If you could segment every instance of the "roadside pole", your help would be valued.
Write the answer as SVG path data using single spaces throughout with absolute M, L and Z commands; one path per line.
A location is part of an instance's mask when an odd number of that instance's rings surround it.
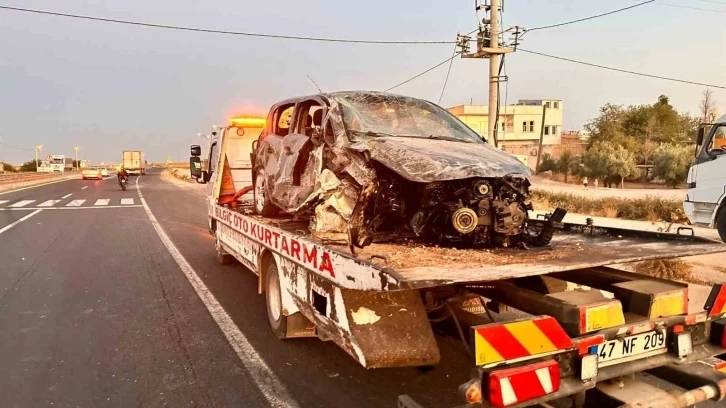
M 541 128 L 539 142 L 537 152 L 537 158 L 535 170 L 535 174 L 537 174 L 539 169 L 542 152 L 543 140 L 547 107 L 543 102 L 543 107 Z
M 488 141 L 498 148 L 499 96 L 499 82 L 503 80 L 499 75 L 500 62 L 503 54 L 514 52 L 516 49 L 506 46 L 500 46 L 500 31 L 499 27 L 501 7 L 500 0 L 491 0 L 480 5 L 477 0 L 476 6 L 477 10 L 483 9 L 488 12 L 488 17 L 484 18 L 478 30 L 476 40 L 478 49 L 473 53 L 469 53 L 469 43 L 471 39 L 467 34 L 461 34 L 457 36 L 457 46 L 461 48 L 461 58 L 489 58 L 488 129 Z
M 497 53 L 499 49 L 499 28 L 500 14 L 499 0 L 491 0 L 490 21 L 490 33 L 489 48 L 491 49 L 489 57 L 489 95 L 488 118 L 488 139 L 493 142 L 495 147 L 498 147 L 498 136 L 496 131 L 498 128 L 498 110 L 499 100 L 498 96 L 499 90 L 499 67 L 500 55 Z

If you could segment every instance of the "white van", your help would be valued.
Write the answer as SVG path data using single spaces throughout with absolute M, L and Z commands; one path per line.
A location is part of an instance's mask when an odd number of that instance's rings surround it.
M 698 133 L 696 155 L 696 163 L 690 168 L 687 179 L 688 185 L 687 195 L 684 204 L 684 210 L 689 219 L 693 224 L 717 229 L 722 240 L 726 243 L 726 213 L 724 209 L 726 202 L 726 114 L 713 123 L 706 137 L 705 127 L 701 126 Z

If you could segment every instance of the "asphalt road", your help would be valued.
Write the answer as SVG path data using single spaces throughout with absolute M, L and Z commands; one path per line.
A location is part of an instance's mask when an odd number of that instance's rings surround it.
M 336 346 L 316 339 L 278 340 L 268 327 L 264 298 L 257 294 L 257 277 L 240 265 L 220 266 L 216 263 L 212 236 L 208 236 L 203 187 L 162 178 L 158 171 L 139 178 L 137 191 L 134 177 L 129 190 L 123 193 L 113 179 L 102 181 L 72 180 L 0 195 L 0 407 L 251 407 L 394 407 L 399 393 L 412 395 L 427 408 L 448 408 L 461 404 L 454 391 L 468 378 L 471 362 L 456 340 L 439 337 L 442 360 L 435 368 L 424 370 L 414 368 L 366 370 Z
M 269 328 L 263 297 L 256 294 L 257 277 L 240 265 L 220 266 L 215 262 L 212 238 L 207 233 L 203 189 L 179 187 L 151 173 L 139 179 L 139 185 L 150 210 L 175 247 L 221 305 L 245 339 L 229 341 L 200 298 L 157 233 L 134 187 L 123 193 L 113 179 L 102 181 L 72 180 L 0 195 L 0 368 L 0 407 L 155 407 L 160 406 L 269 407 L 283 395 L 290 397 L 285 403 L 299 407 L 394 407 L 398 393 L 411 393 L 430 407 L 450 407 L 460 403 L 454 392 L 468 377 L 467 357 L 454 341 L 442 340 L 442 363 L 433 370 L 401 369 L 366 371 L 335 345 L 314 339 L 278 341 Z

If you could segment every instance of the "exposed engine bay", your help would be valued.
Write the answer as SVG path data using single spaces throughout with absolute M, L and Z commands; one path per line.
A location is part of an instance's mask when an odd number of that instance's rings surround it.
M 545 246 L 551 241 L 555 222 L 560 222 L 564 216 L 564 210 L 557 210 L 544 225 L 536 230 L 528 224 L 528 212 L 533 209 L 529 201 L 529 169 L 516 158 L 492 146 L 448 112 L 428 102 L 406 97 L 376 92 L 341 92 L 318 95 L 326 107 L 327 119 L 319 124 L 323 127 L 309 137 L 299 134 L 280 137 L 275 134 L 262 136 L 256 154 L 256 180 L 256 211 L 261 214 L 273 206 L 300 218 L 308 218 L 310 232 L 320 239 L 346 243 L 351 249 L 404 238 L 415 238 L 440 245 L 475 248 Z M 269 118 L 278 118 L 275 109 L 316 103 L 304 99 L 284 101 L 273 108 Z M 294 121 L 287 124 L 294 132 Z M 286 155 L 274 155 L 281 149 Z
M 379 179 L 375 193 L 362 216 L 363 225 L 354 230 L 353 243 L 360 247 L 368 245 L 375 236 L 381 234 L 410 233 L 441 245 L 453 245 L 469 247 L 508 247 L 527 242 L 524 234 L 527 223 L 528 211 L 532 209 L 531 204 L 527 202 L 529 182 L 523 175 L 510 175 L 502 179 L 476 178 L 426 183 L 410 182 L 385 169 L 378 169 Z

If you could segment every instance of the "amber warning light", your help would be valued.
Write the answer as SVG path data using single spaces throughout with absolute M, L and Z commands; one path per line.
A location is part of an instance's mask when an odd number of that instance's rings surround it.
M 229 120 L 230 125 L 235 126 L 253 128 L 263 128 L 267 119 L 259 117 L 234 117 Z

